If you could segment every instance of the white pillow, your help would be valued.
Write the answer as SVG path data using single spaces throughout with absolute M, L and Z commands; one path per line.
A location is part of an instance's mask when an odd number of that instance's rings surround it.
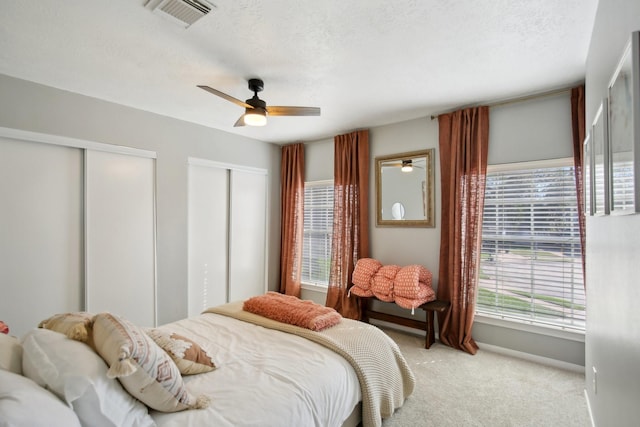
M 0 370 L 0 427 L 27 426 L 70 427 L 80 427 L 80 422 L 72 410 L 50 392 L 42 388 L 30 379 L 6 370 Z
M 93 337 L 96 350 L 110 366 L 107 375 L 112 378 L 118 378 L 124 387 L 131 394 L 153 409 L 164 412 L 175 412 L 187 409 L 199 409 L 206 408 L 209 404 L 209 400 L 204 396 L 195 397 L 188 392 L 184 383 L 180 372 L 175 363 L 164 350 L 157 345 L 142 329 L 122 317 L 109 313 L 100 313 L 95 316 L 93 328 Z
M 18 374 L 22 374 L 22 348 L 17 338 L 15 337 L 0 333 L 0 369 L 4 369 Z
M 68 338 L 61 333 L 45 329 L 33 329 L 23 337 L 23 371 L 25 376 L 46 387 L 71 406 L 84 426 L 108 427 L 133 426 L 139 427 L 156 426 L 148 413 L 148 409 L 124 390 L 118 381 L 107 377 L 107 366 L 100 356 L 93 351 L 88 345 Z

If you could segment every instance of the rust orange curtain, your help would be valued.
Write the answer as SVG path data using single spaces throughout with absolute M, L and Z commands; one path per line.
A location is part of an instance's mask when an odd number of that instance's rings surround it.
M 345 317 L 358 320 L 362 317 L 362 310 L 359 299 L 355 296 L 349 297 L 348 290 L 352 286 L 351 277 L 356 263 L 359 258 L 369 257 L 368 205 L 369 183 L 369 130 L 361 130 L 352 133 L 336 136 L 334 140 L 334 212 L 332 242 L 332 254 L 330 276 L 326 301 L 326 305 L 335 309 Z
M 442 343 L 472 354 L 477 352 L 478 347 L 470 333 L 473 325 L 480 256 L 482 223 L 486 177 L 489 130 L 489 108 L 484 106 L 460 110 L 449 114 L 438 115 L 439 125 L 439 140 L 441 171 L 441 180 L 442 218 L 439 274 L 437 292 L 437 299 L 451 302 L 451 308 L 448 313 L 439 313 L 440 339 Z
M 572 126 L 573 147 L 574 167 L 578 208 L 578 214 L 580 237 L 583 274 L 585 288 L 586 286 L 586 267 L 585 263 L 586 235 L 584 204 L 583 157 L 583 145 L 585 138 L 585 86 L 581 85 L 571 90 L 571 104 Z
M 300 297 L 301 284 L 300 286 L 304 216 L 304 147 L 302 143 L 282 146 L 281 169 L 281 248 L 280 271 L 280 292 L 289 295 Z

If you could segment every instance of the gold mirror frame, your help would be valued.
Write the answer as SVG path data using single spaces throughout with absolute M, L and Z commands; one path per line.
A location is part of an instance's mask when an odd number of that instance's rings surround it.
M 435 227 L 434 192 L 434 166 L 435 148 L 430 149 L 376 157 L 376 226 L 407 227 Z M 411 163 L 417 165 L 413 169 L 411 179 L 405 186 L 395 183 L 396 188 L 389 188 L 390 184 L 389 177 L 385 182 L 383 168 L 390 172 L 394 168 L 400 171 L 404 160 L 405 164 Z M 393 210 L 404 214 L 406 208 L 408 219 L 390 219 L 386 212 L 383 216 L 383 207 L 390 215 L 391 206 L 396 203 L 401 203 L 398 209 Z M 420 215 L 416 211 L 416 206 L 421 206 L 424 214 L 421 218 L 415 219 Z M 391 200 L 387 193 L 392 193 L 395 197 Z M 424 175 L 421 174 L 424 167 Z M 416 189 L 416 185 L 422 187 Z

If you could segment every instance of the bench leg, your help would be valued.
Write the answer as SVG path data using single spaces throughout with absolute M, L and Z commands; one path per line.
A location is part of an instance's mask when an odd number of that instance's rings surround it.
M 425 349 L 429 349 L 431 345 L 435 342 L 434 319 L 434 311 L 430 310 L 426 310 L 426 328 L 425 345 Z

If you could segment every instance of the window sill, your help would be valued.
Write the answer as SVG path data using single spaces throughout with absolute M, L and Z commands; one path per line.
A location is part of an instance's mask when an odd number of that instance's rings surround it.
M 569 340 L 580 342 L 585 342 L 585 335 L 584 331 L 572 329 L 563 329 L 559 327 L 549 326 L 543 326 L 513 319 L 507 319 L 482 313 L 476 313 L 474 318 L 476 322 L 484 324 L 502 327 L 527 332 Z
M 322 293 L 326 293 L 328 287 L 326 286 L 316 284 L 308 283 L 301 283 L 301 288 L 305 290 L 317 292 Z

